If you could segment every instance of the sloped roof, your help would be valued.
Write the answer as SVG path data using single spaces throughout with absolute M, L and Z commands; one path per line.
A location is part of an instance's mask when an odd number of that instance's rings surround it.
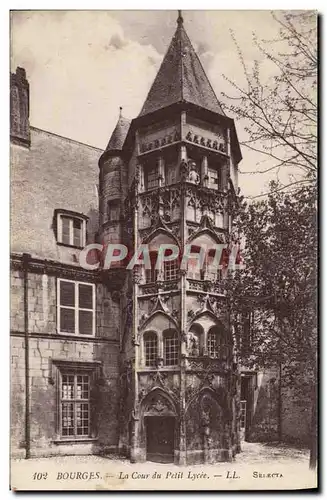
M 139 116 L 143 116 L 170 105 L 182 101 L 186 101 L 222 115 L 225 115 L 207 77 L 200 61 L 183 26 L 183 19 L 179 15 L 177 28 L 170 45 L 147 97 Z
M 123 145 L 127 135 L 130 125 L 131 121 L 127 119 L 120 115 L 120 116 L 117 123 L 115 128 L 111 136 L 105 151 L 116 150 L 122 150 Z

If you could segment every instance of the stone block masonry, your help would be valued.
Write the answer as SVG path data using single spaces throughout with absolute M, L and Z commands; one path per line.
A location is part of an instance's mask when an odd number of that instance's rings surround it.
M 116 449 L 118 445 L 118 423 L 119 401 L 118 387 L 119 373 L 119 304 L 111 299 L 111 295 L 101 283 L 96 285 L 96 331 L 94 337 L 82 338 L 78 336 L 58 333 L 57 312 L 57 276 L 28 272 L 28 324 L 30 415 L 31 456 L 43 456 L 80 453 L 86 454 L 99 452 L 103 449 Z M 24 280 L 22 271 L 13 269 L 11 276 L 11 401 L 11 450 L 14 457 L 25 458 L 25 358 L 26 354 L 24 332 Z M 88 370 L 92 377 L 92 397 L 91 405 L 92 421 L 89 439 L 70 439 L 69 444 L 60 437 L 60 377 L 55 370 L 56 362 L 61 370 L 74 368 L 74 372 Z

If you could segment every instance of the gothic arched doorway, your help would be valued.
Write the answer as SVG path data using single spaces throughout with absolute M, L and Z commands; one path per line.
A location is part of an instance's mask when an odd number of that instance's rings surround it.
M 167 463 L 174 462 L 174 447 L 175 425 L 175 418 L 168 416 L 145 416 L 146 438 L 146 454 L 147 460 L 156 462 Z
M 175 462 L 174 461 L 176 434 L 176 414 L 173 403 L 170 400 L 162 391 L 155 391 L 147 397 L 144 407 L 144 425 L 146 452 L 146 459 L 150 461 L 165 463 Z

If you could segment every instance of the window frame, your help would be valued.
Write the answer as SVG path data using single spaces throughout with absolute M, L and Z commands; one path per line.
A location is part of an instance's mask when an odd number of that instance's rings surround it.
M 71 442 L 73 443 L 86 442 L 95 442 L 98 438 L 98 424 L 97 417 L 99 400 L 98 402 L 97 388 L 103 379 L 103 362 L 94 360 L 92 361 L 85 361 L 79 360 L 75 361 L 67 359 L 50 358 L 49 363 L 49 382 L 55 389 L 56 398 L 55 403 L 55 432 L 52 441 L 56 444 Z M 89 435 L 78 435 L 75 438 L 73 435 L 63 436 L 61 430 L 61 401 L 62 379 L 62 374 L 73 373 L 77 375 L 89 375 L 89 407 L 90 411 L 89 416 Z
M 159 164 L 159 160 L 158 158 L 154 160 L 154 166 L 152 162 L 150 162 L 146 163 L 143 168 L 144 168 L 144 179 L 145 191 L 154 190 L 154 189 L 158 189 L 160 185 L 160 173 Z M 149 175 L 150 171 L 154 176 L 154 180 L 155 178 L 156 184 L 151 186 L 149 186 Z
M 143 340 L 143 364 L 145 368 L 150 369 L 156 368 L 158 363 L 159 355 L 159 343 L 158 334 L 154 331 L 146 331 L 145 333 L 144 331 L 142 342 Z M 153 337 L 150 339 L 153 340 L 154 338 L 156 345 L 156 354 L 155 359 L 153 356 L 154 363 L 152 364 L 147 364 L 147 348 L 146 343 L 148 339 L 149 341 L 148 337 Z
M 64 210 L 57 210 L 56 213 L 57 235 L 57 243 L 58 243 L 64 246 L 78 248 L 84 248 L 86 244 L 86 223 L 88 218 L 82 214 L 77 213 Z M 80 245 L 74 245 L 74 221 L 77 221 L 81 223 L 81 230 Z M 63 242 L 63 218 L 69 219 L 69 243 Z
M 176 259 L 169 261 L 164 261 L 163 264 L 164 281 L 173 281 L 178 279 L 179 278 L 179 274 L 180 266 L 179 258 L 177 257 Z M 168 278 L 167 275 L 171 275 Z
M 163 333 L 163 366 L 168 367 L 175 367 L 179 365 L 179 357 L 180 353 L 179 338 L 178 334 L 176 330 L 172 330 Z M 174 352 L 177 354 L 174 358 L 175 361 L 176 359 L 176 363 L 167 363 L 167 350 L 166 348 L 167 346 L 166 341 L 169 340 L 174 340 L 176 349 L 170 352 Z
M 95 284 L 93 283 L 72 280 L 64 278 L 57 278 L 57 333 L 61 335 L 72 336 L 84 338 L 95 337 L 96 327 L 96 291 Z M 67 282 L 75 284 L 75 306 L 69 306 L 61 305 L 60 300 L 60 282 Z M 60 327 L 61 313 L 61 308 L 69 309 L 75 311 L 74 320 L 75 332 L 67 332 L 61 331 Z M 79 333 L 79 311 L 85 311 L 92 312 L 92 333 L 87 335 Z M 79 307 L 79 285 L 86 285 L 92 287 L 92 309 L 84 308 Z
M 209 331 L 207 335 L 207 349 L 208 355 L 210 358 L 219 359 L 221 356 L 221 343 L 218 338 L 218 333 L 213 331 Z M 212 344 L 214 344 L 213 351 L 212 348 Z
M 58 407 L 59 415 L 59 435 L 62 440 L 77 440 L 89 439 L 91 436 L 91 391 L 92 377 L 90 373 L 86 371 L 81 371 L 79 372 L 63 368 L 59 374 L 59 409 Z M 77 434 L 77 413 L 76 408 L 78 404 L 87 404 L 88 412 L 88 418 L 87 423 L 88 430 L 87 434 Z M 73 424 L 74 434 L 63 435 L 63 407 L 65 404 L 69 404 L 73 405 Z M 78 376 L 88 377 L 88 398 L 77 398 L 77 378 Z M 63 376 L 73 376 L 73 397 L 70 399 L 63 398 Z
M 207 184 L 209 189 L 219 190 L 220 184 L 220 174 L 218 168 L 219 167 L 212 166 L 208 166 L 208 172 L 207 170 L 208 180 L 208 184 Z M 213 184 L 212 181 L 211 183 L 213 176 L 214 173 L 214 178 L 218 179 L 216 180 L 218 181 Z

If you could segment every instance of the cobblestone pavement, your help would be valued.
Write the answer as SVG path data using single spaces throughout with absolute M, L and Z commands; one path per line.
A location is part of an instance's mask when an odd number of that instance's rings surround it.
M 235 459 L 235 463 L 240 464 L 244 464 L 273 463 L 277 463 L 281 462 L 285 463 L 304 462 L 308 462 L 310 453 L 307 448 L 301 448 L 278 443 L 254 443 L 242 442 L 242 452 L 236 455 Z M 30 459 L 29 462 L 37 461 L 38 463 L 50 461 L 57 461 L 61 463 L 87 463 L 104 464 L 108 462 L 125 463 L 131 464 L 129 460 L 125 458 L 118 458 L 114 455 L 109 455 L 104 457 L 96 456 L 66 456 Z

